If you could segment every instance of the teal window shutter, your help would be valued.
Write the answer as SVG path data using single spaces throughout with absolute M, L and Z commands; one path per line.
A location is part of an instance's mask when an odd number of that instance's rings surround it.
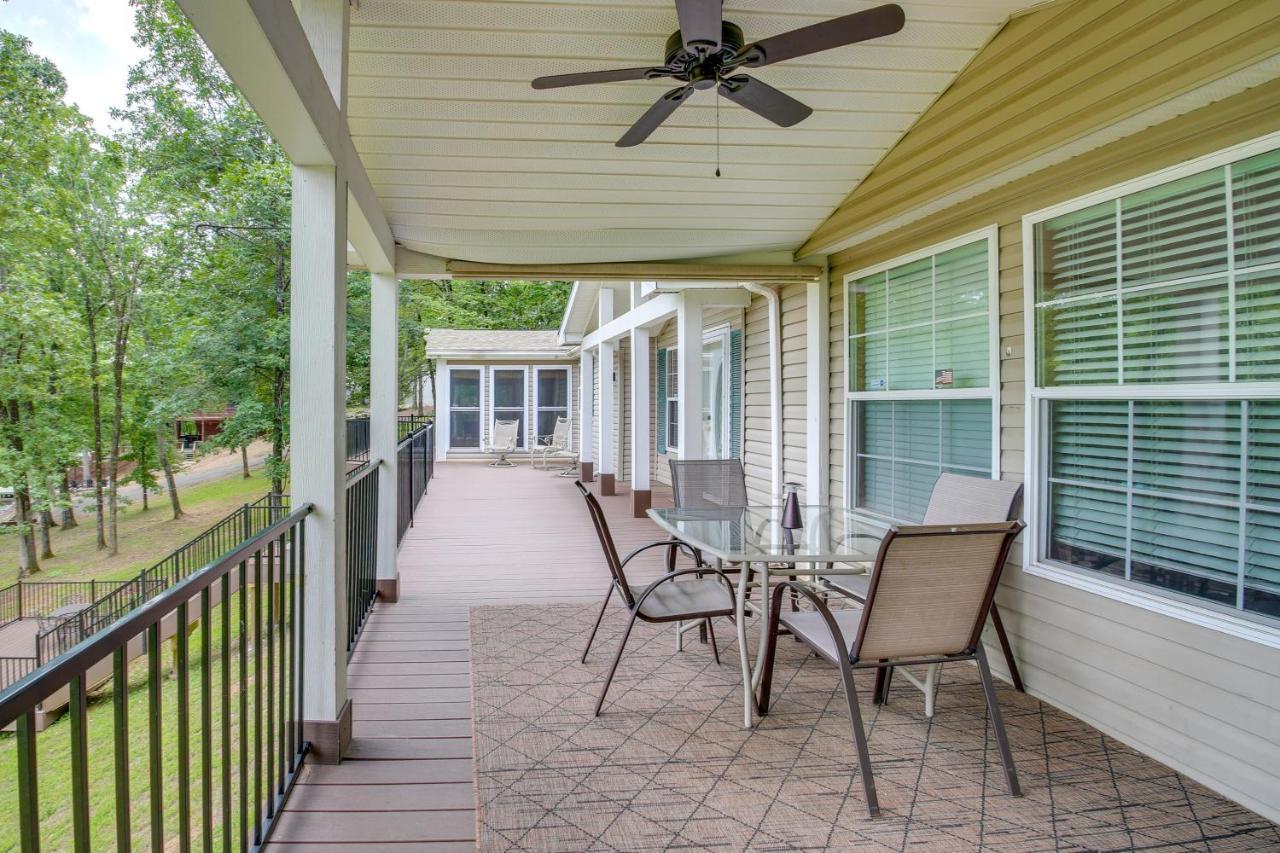
M 743 331 L 734 329 L 730 336 L 730 457 L 739 459 L 742 455 L 742 440 L 743 344 Z
M 657 386 L 656 403 L 657 409 L 656 450 L 657 454 L 665 454 L 667 449 L 666 443 L 667 421 L 666 391 L 667 377 L 667 350 L 659 348 L 657 352 Z

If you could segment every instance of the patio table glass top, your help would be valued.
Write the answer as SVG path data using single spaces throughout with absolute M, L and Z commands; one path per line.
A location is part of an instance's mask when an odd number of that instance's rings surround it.
M 873 562 L 882 540 L 890 527 L 886 522 L 851 512 L 818 505 L 801 507 L 803 527 L 790 531 L 782 528 L 782 507 L 778 505 L 713 508 L 655 508 L 648 511 L 649 517 L 665 531 L 707 554 L 731 563 L 802 563 L 811 562 L 864 563 Z

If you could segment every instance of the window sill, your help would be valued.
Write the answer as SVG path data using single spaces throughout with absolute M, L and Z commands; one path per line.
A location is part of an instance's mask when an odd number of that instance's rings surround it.
M 1023 568 L 1025 573 L 1146 610 L 1258 644 L 1268 648 L 1280 650 L 1280 629 L 1251 619 L 1220 611 L 1186 600 L 1141 589 L 1137 585 L 1098 576 L 1085 570 L 1043 563 L 1031 563 Z

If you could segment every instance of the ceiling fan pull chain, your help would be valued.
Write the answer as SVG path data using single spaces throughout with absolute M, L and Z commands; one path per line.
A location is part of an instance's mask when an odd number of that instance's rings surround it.
M 721 177 L 720 160 L 720 106 L 721 96 L 717 87 L 716 96 L 715 112 L 716 126 L 716 166 L 715 175 L 717 178 Z

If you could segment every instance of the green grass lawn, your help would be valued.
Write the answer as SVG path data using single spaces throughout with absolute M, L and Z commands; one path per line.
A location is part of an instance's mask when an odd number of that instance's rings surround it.
M 143 512 L 140 501 L 121 508 L 119 520 L 119 552 L 112 557 L 96 548 L 95 516 L 90 513 L 77 513 L 78 526 L 66 531 L 56 527 L 51 534 L 55 558 L 41 561 L 41 571 L 28 580 L 116 580 L 127 579 L 158 562 L 171 552 L 195 537 L 242 504 L 256 500 L 270 490 L 269 480 L 259 471 L 246 480 L 237 472 L 226 477 L 180 489 L 185 517 L 172 520 L 167 495 L 153 496 L 149 510 Z M 0 587 L 17 581 L 16 555 L 17 542 L 12 534 L 0 536 Z
M 221 605 L 211 611 L 210 714 L 212 788 L 209 801 L 213 814 L 213 849 L 222 849 L 222 744 L 229 744 L 233 838 L 240 838 L 239 804 L 246 782 L 252 798 L 255 772 L 255 676 L 253 628 L 256 587 L 249 586 L 244 594 L 232 594 L 228 642 L 231 664 L 225 672 L 220 659 L 223 638 Z M 203 787 L 201 678 L 203 671 L 201 654 L 204 626 L 199 625 L 189 634 L 189 669 L 188 688 L 191 734 L 188 748 L 189 776 L 180 774 L 178 726 L 179 683 L 173 642 L 162 644 L 161 798 L 166 849 L 173 846 L 179 835 L 179 792 L 185 788 L 190 798 L 190 837 L 197 850 L 204 832 L 202 816 Z M 116 848 L 115 733 L 113 693 L 110 680 L 90 693 L 88 736 L 90 850 Z M 42 850 L 72 849 L 70 718 L 65 715 L 36 737 Z M 145 849 L 150 846 L 151 809 L 148 670 L 148 657 L 145 653 L 130 664 L 127 727 L 130 822 L 134 848 Z M 0 851 L 19 849 L 16 738 L 8 733 L 0 735 L 0 836 Z M 278 693 L 278 675 L 268 670 L 266 632 L 257 647 L 262 657 L 262 687 L 274 686 Z M 241 601 L 247 603 L 247 669 L 241 673 Z M 231 699 L 227 733 L 223 734 L 222 692 L 224 684 Z M 247 687 L 248 719 L 241 718 L 239 705 L 243 683 Z M 240 744 L 248 746 L 248 769 L 240 764 Z M 263 598 L 262 620 L 267 620 L 267 598 Z M 279 633 L 274 635 L 277 657 L 280 652 Z M 264 778 L 263 791 L 271 790 L 271 784 Z M 190 618 L 199 618 L 199 607 L 195 607 Z M 274 770 L 268 759 L 262 766 Z

